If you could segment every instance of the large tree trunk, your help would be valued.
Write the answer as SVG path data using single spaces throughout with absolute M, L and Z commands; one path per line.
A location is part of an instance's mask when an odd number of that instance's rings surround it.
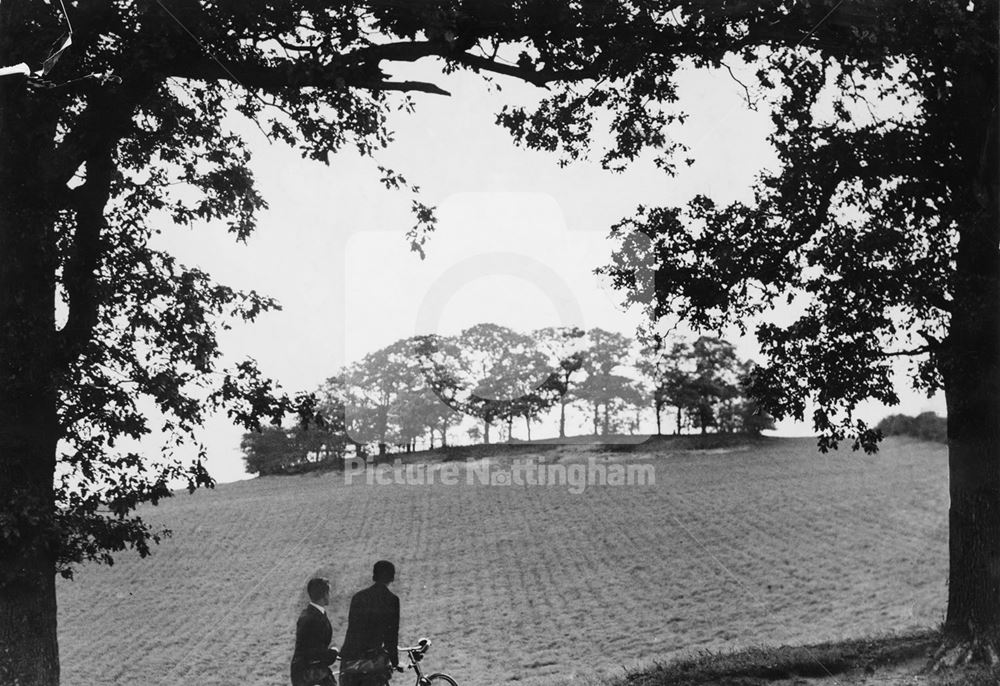
M 55 113 L 27 90 L 21 77 L 6 77 L 0 85 L 0 311 L 0 512 L 16 527 L 16 537 L 0 540 L 0 683 L 27 686 L 53 686 L 59 683 L 59 671 L 56 620 L 55 570 L 57 541 L 53 520 L 54 506 L 53 487 L 58 426 L 56 397 L 55 278 L 56 261 L 52 194 L 64 189 L 48 188 L 43 162 L 52 151 Z M 4 7 L 0 19 L 0 34 L 11 28 L 10 7 Z M 0 49 L 0 60 L 7 58 L 8 49 Z
M 994 274 L 993 283 L 984 283 L 978 294 L 955 300 L 960 309 L 954 315 L 948 342 L 948 358 L 945 371 L 948 418 L 950 505 L 949 517 L 949 567 L 948 606 L 945 627 L 949 641 L 962 646 L 962 659 L 978 658 L 995 661 L 1000 647 L 1000 340 L 999 293 Z M 973 261 L 993 262 L 991 269 L 996 270 L 996 245 L 978 251 L 979 256 L 965 255 Z M 964 250 L 960 247 L 959 263 L 961 268 Z
M 565 426 L 566 418 L 565 414 L 566 404 L 565 395 L 560 398 L 560 409 L 559 432 L 559 438 L 565 438 Z
M 952 662 L 981 659 L 996 663 L 1000 649 L 1000 251 L 1000 215 L 998 203 L 997 73 L 971 64 L 958 88 L 960 110 L 964 115 L 960 130 L 965 137 L 961 152 L 966 164 L 963 176 L 974 180 L 967 197 L 960 199 L 970 207 L 969 221 L 961 227 L 953 286 L 952 317 L 942 362 L 948 412 L 950 510 L 949 515 L 949 583 L 943 659 Z

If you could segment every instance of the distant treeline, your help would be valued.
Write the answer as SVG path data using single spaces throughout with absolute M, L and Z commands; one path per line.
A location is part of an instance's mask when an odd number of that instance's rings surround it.
M 246 433 L 241 444 L 248 472 L 263 474 L 296 472 L 342 462 L 348 451 L 362 455 L 415 450 L 418 437 L 429 447 L 444 446 L 467 417 L 476 420 L 474 427 L 466 424 L 459 441 L 488 444 L 496 433 L 511 441 L 515 422 L 522 422 L 529 441 L 533 425 L 552 413 L 558 417 L 558 435 L 565 438 L 567 407 L 585 412 L 591 434 L 638 433 L 642 411 L 653 410 L 658 434 L 667 426 L 672 433 L 757 433 L 773 427 L 773 420 L 745 395 L 744 388 L 754 363 L 739 358 L 732 343 L 705 335 L 692 341 L 655 339 L 641 346 L 624 335 L 595 328 L 587 331 L 574 327 L 549 327 L 525 334 L 488 322 L 469 327 L 456 336 L 425 335 L 406 338 L 367 355 L 327 380 L 319 390 L 324 424 L 310 428 L 267 427 L 260 433 Z
M 915 416 L 900 414 L 889 415 L 880 422 L 877 427 L 884 436 L 902 435 L 916 437 L 924 440 L 947 443 L 947 419 L 932 412 L 925 412 Z

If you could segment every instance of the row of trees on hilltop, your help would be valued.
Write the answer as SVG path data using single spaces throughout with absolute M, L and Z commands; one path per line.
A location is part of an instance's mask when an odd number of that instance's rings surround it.
M 901 414 L 892 414 L 880 421 L 877 427 L 883 436 L 910 436 L 933 442 L 947 443 L 947 418 L 931 411 L 912 416 Z
M 407 338 L 369 354 L 327 381 L 322 391 L 330 407 L 345 407 L 347 430 L 356 442 L 405 444 L 425 434 L 431 443 L 447 444 L 447 431 L 469 416 L 482 422 L 482 441 L 489 444 L 493 426 L 505 423 L 509 437 L 514 421 L 523 421 L 529 440 L 532 426 L 551 411 L 558 410 L 559 436 L 566 437 L 566 408 L 572 404 L 588 411 L 594 436 L 638 430 L 638 422 L 630 418 L 649 407 L 657 414 L 657 431 L 662 432 L 662 414 L 673 410 L 675 434 L 689 429 L 757 432 L 770 426 L 771 420 L 744 396 L 742 384 L 753 363 L 739 359 L 731 342 L 704 336 L 693 342 L 678 341 L 639 348 L 625 335 L 596 328 L 587 331 L 574 327 L 548 327 L 525 334 L 493 323 L 480 323 L 454 336 L 429 335 Z
M 344 412 L 333 413 L 320 424 L 314 423 L 307 426 L 298 423 L 291 427 L 279 426 L 263 426 L 260 431 L 244 433 L 240 445 L 247 471 L 261 475 L 285 474 L 309 471 L 322 466 L 342 465 L 348 440 L 344 425 Z
M 681 433 L 685 424 L 698 428 L 705 434 L 710 427 L 726 434 L 738 431 L 754 434 L 773 427 L 773 419 L 744 393 L 744 386 L 754 366 L 752 361 L 739 359 L 732 344 L 722 339 L 702 336 L 693 342 L 677 341 L 668 344 L 659 338 L 643 349 L 637 368 L 652 384 L 652 401 L 656 419 L 658 434 L 662 433 L 662 414 L 669 409 L 673 409 L 675 422 L 674 433 Z
M 621 334 L 597 328 L 586 331 L 576 327 L 548 327 L 525 334 L 493 323 L 480 323 L 454 336 L 427 335 L 407 338 L 370 353 L 326 381 L 321 388 L 324 414 L 331 420 L 311 429 L 270 427 L 261 433 L 245 433 L 242 445 L 248 469 L 260 473 L 296 470 L 343 457 L 348 445 L 354 444 L 360 453 L 372 445 L 412 448 L 421 437 L 431 446 L 448 444 L 448 432 L 470 417 L 479 423 L 467 433 L 473 440 L 491 443 L 497 425 L 504 426 L 509 439 L 515 422 L 523 422 L 529 441 L 535 424 L 557 411 L 559 437 L 566 437 L 567 408 L 573 406 L 587 413 L 593 436 L 637 432 L 642 411 L 653 409 L 658 433 L 663 433 L 664 415 L 672 415 L 672 431 L 758 432 L 772 426 L 772 420 L 745 397 L 742 385 L 753 364 L 739 359 L 731 342 L 704 336 L 694 341 L 657 341 L 641 348 Z

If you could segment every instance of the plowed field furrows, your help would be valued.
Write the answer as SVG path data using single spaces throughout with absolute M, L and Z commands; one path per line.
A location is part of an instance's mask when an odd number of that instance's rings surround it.
M 350 595 L 369 583 L 371 564 L 380 557 L 394 561 L 399 574 L 392 588 L 401 597 L 403 643 L 427 634 L 435 641 L 424 665 L 450 673 L 462 684 L 547 683 L 606 674 L 699 649 L 724 649 L 763 644 L 816 642 L 937 624 L 943 618 L 947 564 L 947 472 L 944 446 L 890 438 L 876 457 L 845 451 L 819 455 L 811 439 L 776 439 L 731 450 L 598 453 L 577 445 L 544 453 L 547 463 L 571 464 L 595 458 L 602 464 L 653 464 L 655 486 L 591 486 L 575 495 L 564 486 L 468 485 L 464 470 L 457 485 L 346 485 L 341 474 L 276 477 L 223 485 L 214 491 L 178 496 L 144 512 L 146 518 L 175 532 L 147 561 L 123 554 L 113 568 L 87 566 L 59 587 L 59 633 L 64 686 L 116 684 L 286 685 L 296 617 L 305 602 L 304 584 L 313 575 L 329 576 L 333 584 L 332 618 L 336 645 L 342 640 Z M 409 673 L 393 683 L 412 684 Z

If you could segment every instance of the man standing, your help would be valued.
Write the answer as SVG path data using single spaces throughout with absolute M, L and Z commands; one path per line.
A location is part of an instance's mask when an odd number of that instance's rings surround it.
M 329 648 L 332 637 L 332 627 L 326 613 L 326 607 L 330 601 L 330 582 L 323 578 L 312 578 L 307 584 L 307 593 L 311 601 L 302 612 L 297 622 L 295 646 L 291 664 L 291 678 L 292 686 L 336 686 L 336 681 L 329 667 L 337 659 L 337 650 Z
M 373 585 L 355 594 L 351 602 L 346 635 L 341 651 L 341 686 L 381 686 L 387 683 L 393 668 L 398 669 L 398 654 L 397 649 L 400 609 L 399 598 L 388 589 L 388 584 L 394 580 L 395 568 L 391 562 L 380 560 L 373 567 Z

